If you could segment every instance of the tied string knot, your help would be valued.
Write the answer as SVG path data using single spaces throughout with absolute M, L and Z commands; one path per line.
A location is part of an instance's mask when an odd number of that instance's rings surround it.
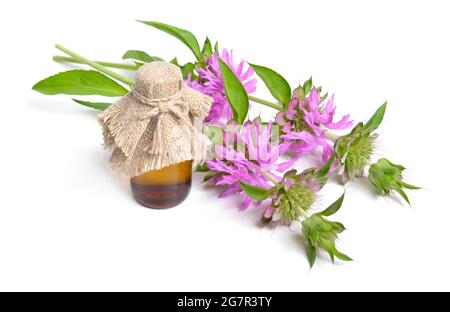
M 186 109 L 185 105 L 181 99 L 183 94 L 183 86 L 179 91 L 172 95 L 165 97 L 152 99 L 142 94 L 135 90 L 131 91 L 132 96 L 142 104 L 150 106 L 151 108 L 148 112 L 140 116 L 139 120 L 142 121 L 146 120 L 150 121 L 156 118 L 156 124 L 153 130 L 153 141 L 151 145 L 151 149 L 144 148 L 145 151 L 155 155 L 161 155 L 168 147 L 163 147 L 162 136 L 163 134 L 161 125 L 161 121 L 165 115 L 170 114 L 179 119 L 192 130 L 194 128 L 186 113 Z
M 181 99 L 183 93 L 182 89 L 174 94 L 166 97 L 153 99 L 146 96 L 135 90 L 131 91 L 132 96 L 141 103 L 149 106 L 153 108 L 144 116 L 139 120 L 145 120 L 161 114 L 168 113 L 176 113 L 184 111 L 184 105 Z

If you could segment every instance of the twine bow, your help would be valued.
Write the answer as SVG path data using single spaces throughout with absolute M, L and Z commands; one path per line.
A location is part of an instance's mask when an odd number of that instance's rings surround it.
M 154 99 L 145 96 L 135 90 L 131 91 L 132 96 L 142 104 L 152 107 L 151 110 L 139 118 L 140 121 L 156 118 L 156 125 L 153 134 L 153 141 L 151 149 L 146 151 L 152 154 L 161 154 L 163 150 L 162 142 L 161 115 L 166 114 L 171 114 L 178 118 L 191 129 L 195 130 L 190 120 L 185 113 L 186 109 L 185 104 L 181 100 L 183 93 L 183 85 L 182 88 L 176 93 L 167 97 Z

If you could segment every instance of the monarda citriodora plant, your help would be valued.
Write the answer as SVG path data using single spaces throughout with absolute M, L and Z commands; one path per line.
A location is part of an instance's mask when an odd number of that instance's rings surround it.
M 313 208 L 324 185 L 332 178 L 344 184 L 352 180 L 368 180 L 380 196 L 391 196 L 394 190 L 410 203 L 404 189 L 412 190 L 419 188 L 403 181 L 403 166 L 395 164 L 384 158 L 375 161 L 374 154 L 377 130 L 384 118 L 387 103 L 382 104 L 368 120 L 355 123 L 347 113 L 337 118 L 335 96 L 324 92 L 322 87 L 315 85 L 311 78 L 292 89 L 290 84 L 277 72 L 269 68 L 242 60 L 236 60 L 231 50 L 220 48 L 218 42 L 212 43 L 208 37 L 201 46 L 193 34 L 189 31 L 158 22 L 142 21 L 142 23 L 168 33 L 183 42 L 193 52 L 193 61 L 181 65 L 176 58 L 166 59 L 179 67 L 187 86 L 213 98 L 211 109 L 203 122 L 205 134 L 210 137 L 209 159 L 195 169 L 204 176 L 204 183 L 220 188 L 220 198 L 238 194 L 242 197 L 242 210 L 252 205 L 261 207 L 261 222 L 266 225 L 285 225 L 300 224 L 309 262 L 312 267 L 318 250 L 326 251 L 333 262 L 336 258 L 347 262 L 352 259 L 336 248 L 336 241 L 345 228 L 343 224 L 327 219 L 340 209 L 344 199 L 344 194 L 327 208 L 320 212 L 315 212 Z M 115 69 L 136 71 L 142 64 L 164 60 L 143 51 L 129 50 L 122 57 L 127 62 L 115 63 L 89 60 L 61 46 L 55 46 L 66 55 L 52 58 L 59 62 L 89 65 L 93 70 L 76 69 L 59 73 L 35 84 L 32 89 L 44 94 L 93 95 L 108 97 L 119 97 L 127 94 L 133 84 L 132 80 L 118 73 Z M 248 119 L 249 102 L 270 107 L 274 112 L 272 120 Z M 297 161 L 307 154 L 317 157 L 318 166 L 297 171 Z M 108 108 L 112 101 L 94 102 L 78 99 L 72 99 L 77 103 L 100 111 Z M 275 99 L 269 100 L 259 98 L 254 95 L 257 90 L 257 76 Z

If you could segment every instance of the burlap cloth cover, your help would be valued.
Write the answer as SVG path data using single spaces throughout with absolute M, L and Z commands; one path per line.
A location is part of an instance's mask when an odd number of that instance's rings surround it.
M 205 137 L 195 127 L 209 112 L 213 99 L 192 89 L 185 85 L 180 69 L 171 63 L 157 61 L 149 63 L 140 67 L 136 73 L 133 89 L 126 95 L 98 116 L 99 121 L 103 129 L 103 135 L 106 148 L 113 151 L 110 160 L 110 166 L 124 177 L 129 178 L 187 160 L 200 160 L 204 157 L 205 147 Z

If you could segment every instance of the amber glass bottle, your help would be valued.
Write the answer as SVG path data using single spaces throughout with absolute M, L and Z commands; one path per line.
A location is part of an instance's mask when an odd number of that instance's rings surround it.
M 158 170 L 151 171 L 147 173 L 131 178 L 131 186 L 134 197 L 140 204 L 149 208 L 161 209 L 174 207 L 184 201 L 190 192 L 192 172 L 192 161 L 187 161 L 168 166 Z

